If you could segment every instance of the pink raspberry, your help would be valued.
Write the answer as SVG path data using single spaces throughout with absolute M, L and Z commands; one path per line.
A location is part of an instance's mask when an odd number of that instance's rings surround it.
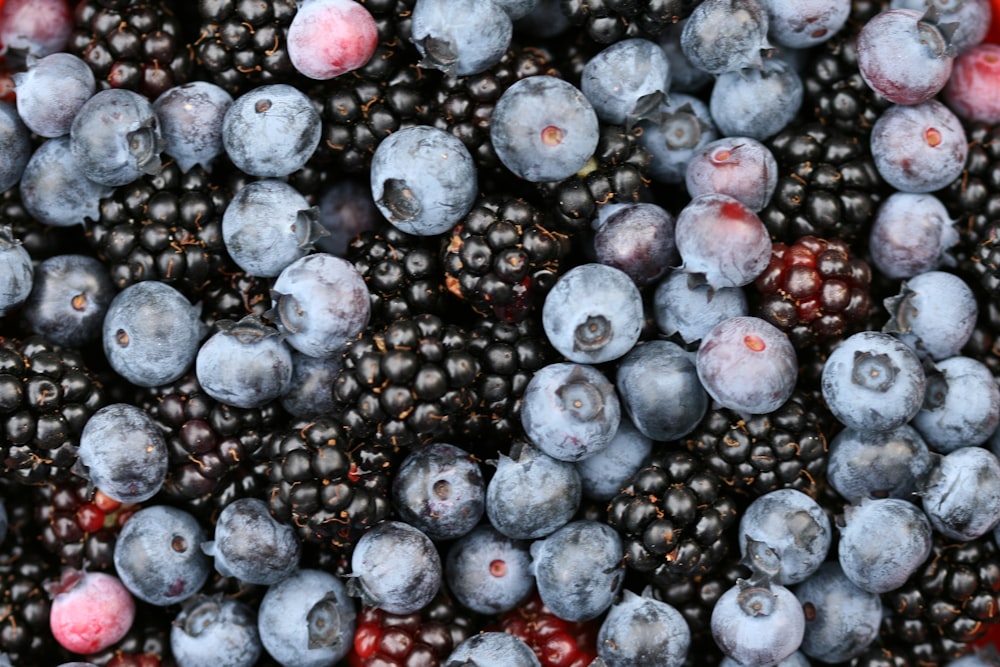
M 97 572 L 92 573 L 67 567 L 63 572 L 59 581 L 45 586 L 53 598 L 50 614 L 50 626 L 54 637 L 64 648 L 75 653 L 86 655 L 95 653 L 111 646 L 122 639 L 131 627 L 135 616 L 135 603 L 130 593 L 118 578 L 109 574 Z
M 955 113 L 966 120 L 994 124 L 1000 122 L 1000 44 L 984 43 L 976 46 L 955 60 L 949 81 L 944 90 L 944 99 Z
M 364 66 L 372 56 L 378 44 L 378 30 L 373 17 L 364 6 L 353 0 L 306 0 L 298 10 L 288 29 L 288 53 L 294 67 L 305 76 L 320 80 L 330 79 Z

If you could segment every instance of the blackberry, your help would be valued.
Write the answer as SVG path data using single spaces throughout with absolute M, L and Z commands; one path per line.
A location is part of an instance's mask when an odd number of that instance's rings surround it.
M 598 43 L 610 44 L 626 37 L 659 35 L 668 27 L 689 16 L 701 0 L 561 0 L 560 6 L 572 25 L 580 26 L 589 38 Z
M 348 246 L 346 258 L 353 263 L 364 279 L 369 290 L 371 305 L 371 324 L 385 324 L 397 319 L 412 317 L 424 313 L 443 315 L 447 303 L 443 272 L 438 254 L 438 242 L 436 238 L 409 235 L 384 222 L 376 230 L 363 232 Z
M 240 269 L 234 268 L 221 268 L 207 281 L 200 294 L 201 320 L 215 332 L 218 321 L 228 320 L 236 322 L 248 315 L 262 316 L 272 308 L 271 290 L 271 279 L 250 275 Z
M 872 272 L 865 260 L 852 255 L 852 248 L 842 239 L 826 240 L 806 235 L 790 245 L 778 242 L 773 245 L 770 263 L 754 284 L 757 301 L 755 308 L 756 314 L 786 332 L 798 350 L 821 339 L 842 338 L 867 323 L 873 306 L 871 291 Z
M 726 408 L 710 410 L 696 429 L 681 441 L 692 454 L 697 455 L 728 489 L 750 500 L 780 488 L 794 488 L 817 499 L 824 484 L 829 441 L 832 437 L 836 422 L 823 405 L 819 392 L 797 388 L 787 402 L 772 413 L 745 418 Z
M 175 615 L 173 607 L 159 607 L 136 599 L 136 609 L 135 620 L 127 633 L 119 642 L 96 654 L 87 656 L 87 660 L 98 666 L 111 667 L 159 667 L 163 665 L 173 665 L 170 652 L 170 632 Z
M 39 261 L 58 255 L 78 252 L 81 247 L 85 246 L 83 225 L 68 228 L 49 226 L 36 221 L 25 209 L 20 196 L 19 188 L 13 187 L 0 195 L 0 226 L 11 226 L 15 238 L 19 239 L 34 261 Z
M 194 55 L 183 34 L 182 24 L 167 3 L 158 1 L 108 0 L 83 0 L 75 8 L 76 25 L 68 43 L 67 50 L 83 59 L 93 70 L 100 88 L 122 88 L 137 91 L 152 100 L 171 87 L 185 83 L 188 79 L 194 63 Z
M 80 434 L 89 417 L 110 401 L 98 372 L 88 369 L 81 351 L 56 345 L 39 336 L 32 336 L 23 340 L 0 336 L 0 417 L 3 427 L 0 449 L 4 465 L 4 477 L 31 484 L 66 479 L 76 462 Z
M 275 83 L 296 83 L 302 80 L 292 65 L 287 49 L 287 30 L 297 10 L 294 0 L 198 0 L 198 7 L 202 22 L 199 35 L 193 45 L 199 65 L 207 72 L 208 78 L 235 97 L 257 86 Z
M 863 653 L 848 663 L 852 667 L 943 667 L 958 658 L 973 651 L 973 645 L 966 643 L 956 642 L 940 637 L 913 644 L 902 642 L 892 636 L 891 616 L 883 619 L 879 635 Z
M 203 391 L 194 373 L 190 372 L 172 384 L 143 390 L 136 401 L 156 422 L 164 433 L 170 458 L 168 472 L 160 496 L 183 507 L 202 519 L 213 520 L 226 505 L 236 498 L 263 494 L 266 483 L 266 462 L 262 456 L 265 436 L 283 423 L 286 418 L 282 409 L 275 403 L 252 409 L 236 408 L 214 400 Z
M 469 213 L 441 243 L 446 285 L 450 292 L 467 303 L 479 314 L 509 322 L 522 320 L 539 307 L 560 273 L 560 266 L 567 258 L 570 248 L 569 237 L 553 230 L 555 226 L 549 218 L 525 200 L 500 196 L 486 196 L 479 199 Z
M 469 334 L 459 326 L 447 323 L 435 315 L 421 314 L 414 317 L 396 320 L 381 328 L 370 329 L 349 345 L 345 353 L 343 366 L 334 384 L 334 397 L 344 407 L 341 415 L 350 437 L 396 448 L 411 448 L 434 441 L 452 442 L 461 441 L 474 434 L 477 421 L 475 411 L 479 402 L 475 384 L 480 366 L 469 347 Z
M 267 435 L 266 449 L 268 460 L 268 489 L 266 494 L 271 512 L 278 520 L 294 526 L 302 542 L 317 544 L 336 555 L 347 556 L 363 532 L 391 516 L 391 502 L 388 494 L 398 457 L 393 449 L 377 443 L 352 439 L 338 420 L 331 417 L 309 422 L 296 422 Z
M 519 638 L 532 648 L 542 667 L 578 666 L 591 665 L 597 656 L 597 635 L 601 624 L 596 620 L 571 622 L 560 619 L 547 608 L 537 592 L 515 609 L 500 615 L 495 625 L 488 627 L 486 631 L 502 631 Z
M 789 126 L 767 142 L 778 164 L 778 183 L 770 201 L 759 215 L 775 240 L 790 243 L 803 236 L 810 235 L 828 239 L 840 238 L 850 242 L 860 237 L 867 238 L 868 230 L 878 208 L 886 195 L 887 187 L 874 165 L 867 139 L 817 122 L 808 122 Z
M 722 480 L 695 455 L 685 451 L 664 450 L 654 453 L 650 464 L 640 469 L 609 505 L 609 524 L 623 535 L 626 564 L 630 569 L 658 578 L 674 576 L 693 577 L 709 573 L 721 563 L 730 550 L 726 532 L 736 527 L 738 517 L 736 500 L 727 490 Z

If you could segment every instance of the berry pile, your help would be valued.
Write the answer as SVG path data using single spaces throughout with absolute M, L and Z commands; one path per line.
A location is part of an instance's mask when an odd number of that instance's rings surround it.
M 231 667 L 765 667 L 824 663 L 846 667 L 996 666 L 1000 632 L 1000 22 L 991 0 L 0 0 L 0 666 Z

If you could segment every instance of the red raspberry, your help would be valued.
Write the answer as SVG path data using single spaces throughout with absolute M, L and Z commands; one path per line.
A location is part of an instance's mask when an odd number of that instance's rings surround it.
M 597 656 L 596 643 L 597 635 L 600 625 L 598 621 L 571 622 L 560 619 L 547 609 L 536 592 L 533 597 L 516 609 L 501 615 L 497 626 L 486 629 L 506 632 L 519 638 L 532 648 L 543 667 L 587 667 Z

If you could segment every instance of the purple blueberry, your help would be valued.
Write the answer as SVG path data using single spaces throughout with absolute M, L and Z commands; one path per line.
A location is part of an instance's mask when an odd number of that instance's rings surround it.
M 763 62 L 762 51 L 770 48 L 767 38 L 768 27 L 768 16 L 760 2 L 756 0 L 706 0 L 695 7 L 684 26 L 681 38 L 681 44 L 684 54 L 693 65 L 711 74 L 718 75 L 750 68 L 760 68 Z
M 858 431 L 852 428 L 844 428 L 830 441 L 828 457 L 827 477 L 831 485 L 839 494 L 852 503 L 860 503 L 863 498 L 893 498 L 910 499 L 931 470 L 933 463 L 930 451 L 920 434 L 910 424 L 904 424 L 895 429 L 884 431 Z
M 868 245 L 874 267 L 891 279 L 906 279 L 937 268 L 950 260 L 946 254 L 959 240 L 959 235 L 944 204 L 935 195 L 893 192 L 879 207 L 871 228 Z
M 748 136 L 762 141 L 776 135 L 795 119 L 802 105 L 804 90 L 803 83 L 795 69 L 781 58 L 771 58 L 764 61 L 760 67 L 719 74 L 711 93 L 709 104 L 713 120 L 722 135 Z
M 39 262 L 35 269 L 33 286 L 22 313 L 25 319 L 33 331 L 58 344 L 75 347 L 99 339 L 105 314 L 115 294 L 115 289 L 105 265 L 95 258 L 84 255 L 58 255 Z
M 19 185 L 19 191 L 24 208 L 38 222 L 56 227 L 68 227 L 85 224 L 89 220 L 100 219 L 100 204 L 102 199 L 110 196 L 114 191 L 113 187 L 89 179 L 72 153 L 69 136 L 65 135 L 57 138 L 47 140 L 35 149 L 23 170 Z
M 699 149 L 688 163 L 685 178 L 688 194 L 693 198 L 705 194 L 725 194 L 741 201 L 755 212 L 760 212 L 770 200 L 777 185 L 778 167 L 773 154 L 768 147 L 752 137 L 742 136 L 728 136 L 709 143 Z
M 707 105 L 700 99 L 688 94 L 671 92 L 669 99 L 661 103 L 658 114 L 649 120 L 641 121 L 637 126 L 642 132 L 638 141 L 651 155 L 649 174 L 653 180 L 663 183 L 679 184 L 684 182 L 687 166 L 695 152 L 719 136 Z
M 942 102 L 932 99 L 917 105 L 893 105 L 883 112 L 873 126 L 870 141 L 872 156 L 879 173 L 889 185 L 902 192 L 925 193 L 942 189 L 961 175 L 968 153 L 968 142 L 965 131 L 959 119 Z
M 927 374 L 926 394 L 922 408 L 912 420 L 912 425 L 918 430 L 932 450 L 946 454 L 962 446 L 983 445 L 996 430 L 1000 420 L 1000 389 L 994 376 L 987 366 L 978 360 L 969 357 L 955 356 L 936 363 Z
M 800 651 L 810 657 L 824 663 L 835 663 L 846 662 L 859 655 L 878 637 L 883 615 L 883 607 L 880 595 L 863 591 L 847 578 L 837 561 L 827 561 L 811 577 L 796 587 L 793 591 L 806 613 L 805 630 Z
M 658 280 L 679 262 L 674 239 L 674 217 L 665 209 L 653 203 L 629 203 L 615 209 L 602 220 L 594 235 L 594 248 L 597 261 L 625 272 L 640 288 Z

